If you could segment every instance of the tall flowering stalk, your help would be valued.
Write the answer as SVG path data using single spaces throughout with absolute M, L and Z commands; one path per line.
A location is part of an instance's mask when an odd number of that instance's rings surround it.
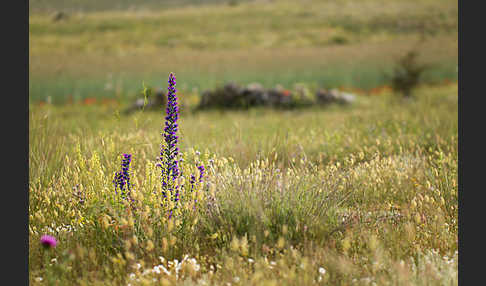
M 165 125 L 162 134 L 164 141 L 162 145 L 158 161 L 157 166 L 161 168 L 161 172 L 162 194 L 164 202 L 168 207 L 169 219 L 184 209 L 179 207 L 182 203 L 191 201 L 191 198 L 194 198 L 194 208 L 197 201 L 197 189 L 201 189 L 205 170 L 202 164 L 197 167 L 199 171 L 199 180 L 197 181 L 196 176 L 191 173 L 189 186 L 184 185 L 184 179 L 182 176 L 182 157 L 179 161 L 179 155 L 178 138 L 177 134 L 178 128 L 179 111 L 176 85 L 176 78 L 174 74 L 170 72 L 168 83 L 167 104 L 166 108 Z M 185 197 L 184 190 L 191 194 Z
M 197 167 L 197 168 L 199 171 L 199 184 L 201 184 L 203 183 L 204 173 L 205 170 L 203 165 L 202 164 Z M 191 174 L 190 184 L 191 186 L 191 190 L 190 188 L 191 194 L 195 189 L 196 179 L 195 175 Z M 195 210 L 195 205 L 197 202 L 197 198 L 195 198 L 194 201 L 194 208 Z
M 205 170 L 203 165 L 201 165 L 197 167 L 200 173 L 199 180 L 200 183 L 202 183 L 204 176 L 204 174 Z
M 178 137 L 176 134 L 178 130 L 178 126 L 177 121 L 179 117 L 179 109 L 177 100 L 176 79 L 174 74 L 170 72 L 168 83 L 169 83 L 167 97 L 168 97 L 166 110 L 165 125 L 164 130 L 162 135 L 166 144 L 161 149 L 159 160 L 162 162 L 156 165 L 162 168 L 162 194 L 165 199 L 167 196 L 167 191 L 170 191 L 171 196 L 176 202 L 180 199 L 179 194 L 179 187 L 175 186 L 176 179 L 179 177 L 180 173 L 178 161 L 179 149 L 177 146 L 178 141 Z M 175 198 L 174 195 L 174 190 L 175 192 Z
M 194 189 L 194 185 L 196 181 L 196 177 L 192 174 L 191 175 L 190 183 L 191 187 L 190 191 L 192 192 Z
M 197 167 L 199 171 L 199 183 L 201 183 L 203 182 L 204 174 L 205 170 L 203 165 L 201 165 Z M 195 175 L 191 174 L 190 184 L 191 186 L 191 193 L 195 188 L 196 179 Z
M 121 167 L 122 165 L 122 171 L 115 172 L 115 176 L 113 182 L 115 186 L 115 193 L 118 194 L 117 190 L 120 190 L 121 196 L 124 200 L 130 197 L 131 188 L 129 170 L 131 159 L 131 154 L 123 154 L 122 162 Z

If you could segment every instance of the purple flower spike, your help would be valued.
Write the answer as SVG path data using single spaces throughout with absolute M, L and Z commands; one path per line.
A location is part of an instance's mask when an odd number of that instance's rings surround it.
M 52 248 L 56 247 L 57 243 L 57 239 L 56 241 L 55 237 L 48 235 L 43 235 L 40 240 L 41 244 L 46 248 Z
M 162 135 L 166 144 L 161 151 L 159 159 L 163 162 L 161 163 L 162 171 L 162 177 L 164 189 L 162 194 L 165 198 L 167 195 L 165 186 L 167 186 L 169 180 L 175 181 L 180 174 L 179 165 L 177 160 L 177 156 L 179 153 L 179 148 L 177 147 L 178 137 L 176 134 L 178 130 L 178 126 L 177 121 L 179 117 L 179 111 L 176 92 L 176 78 L 174 74 L 170 72 L 168 83 L 169 83 L 167 97 L 168 97 L 166 110 L 165 125 Z M 178 199 L 178 190 L 176 190 L 176 202 Z
M 121 190 L 121 195 L 123 199 L 127 199 L 130 195 L 131 188 L 130 179 L 129 169 L 131 160 L 131 154 L 123 154 L 122 163 L 122 171 L 116 172 L 115 175 L 113 182 L 115 186 L 115 193 L 117 193 L 117 189 Z
M 196 182 L 196 178 L 192 173 L 191 176 L 190 182 L 191 186 L 191 192 L 193 191 L 195 182 Z
M 199 180 L 199 182 L 202 182 L 204 175 L 205 169 L 203 165 L 201 165 L 197 167 L 200 173 Z

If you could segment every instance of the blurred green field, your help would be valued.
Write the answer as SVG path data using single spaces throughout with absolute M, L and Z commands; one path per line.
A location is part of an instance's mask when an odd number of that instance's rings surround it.
M 132 11 L 136 10 L 159 9 L 164 9 L 185 6 L 197 6 L 211 4 L 222 4 L 235 5 L 248 1 L 246 0 L 107 0 L 103 1 L 89 0 L 72 0 L 68 2 L 61 0 L 33 0 L 29 2 L 29 13 L 50 13 L 58 11 L 71 12 L 69 13 L 82 12 L 109 11 L 118 10 L 128 10 Z
M 88 97 L 132 97 L 141 89 L 142 81 L 152 86 L 161 86 L 168 72 L 173 71 L 186 80 L 183 87 L 188 90 L 213 88 L 230 80 L 243 83 L 260 82 L 267 88 L 279 84 L 289 88 L 299 82 L 325 87 L 349 86 L 367 89 L 387 83 L 384 74 L 391 71 L 398 57 L 413 48 L 417 48 L 423 61 L 432 65 L 423 77 L 426 82 L 436 82 L 446 79 L 457 80 L 457 3 L 453 1 L 380 1 L 376 0 L 358 1 L 309 1 L 300 2 L 282 1 L 240 3 L 235 6 L 210 4 L 174 7 L 169 9 L 140 9 L 132 11 L 115 11 L 72 12 L 66 20 L 54 22 L 50 14 L 32 11 L 29 18 L 29 99 L 33 102 L 50 98 L 54 102 L 64 102 L 69 95 L 78 100 Z

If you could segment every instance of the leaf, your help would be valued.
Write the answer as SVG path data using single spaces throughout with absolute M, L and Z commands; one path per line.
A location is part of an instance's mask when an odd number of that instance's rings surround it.
M 152 95 L 151 94 L 151 89 L 150 89 L 145 85 L 144 81 L 142 82 L 143 88 L 144 100 L 144 104 L 142 109 L 143 111 L 145 107 L 148 103 L 148 96 Z

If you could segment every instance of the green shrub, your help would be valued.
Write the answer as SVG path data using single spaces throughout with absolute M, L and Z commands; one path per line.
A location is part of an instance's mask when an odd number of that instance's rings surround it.
M 414 88 L 420 83 L 423 73 L 428 67 L 427 65 L 419 63 L 418 60 L 419 53 L 415 50 L 411 50 L 401 57 L 398 61 L 391 79 L 391 84 L 394 91 L 402 95 L 407 98 L 411 96 Z

